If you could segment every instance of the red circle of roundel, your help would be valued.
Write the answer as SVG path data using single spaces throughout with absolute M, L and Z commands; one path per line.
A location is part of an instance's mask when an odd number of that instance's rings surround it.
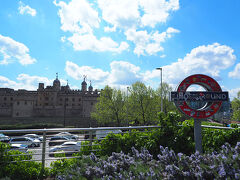
M 221 88 L 217 82 L 212 78 L 208 76 L 200 74 L 194 74 L 196 75 L 192 75 L 184 79 L 180 84 L 177 89 L 177 92 L 186 92 L 187 88 L 191 85 L 197 84 L 198 85 L 202 86 L 207 91 L 216 92 L 220 92 L 222 91 Z M 200 119 L 204 119 L 210 117 L 216 113 L 220 108 L 222 104 L 222 102 L 221 101 L 217 102 L 213 102 L 208 104 L 205 108 L 199 109 L 198 110 L 191 108 L 185 101 L 183 102 L 175 102 L 176 106 L 180 109 L 179 110 L 188 116 L 193 118 Z

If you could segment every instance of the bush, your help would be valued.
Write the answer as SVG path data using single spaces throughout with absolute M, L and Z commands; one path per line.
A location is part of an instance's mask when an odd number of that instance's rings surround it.
M 41 163 L 40 163 L 33 161 L 23 161 L 25 160 L 29 160 L 33 157 L 31 155 L 27 155 L 19 151 L 8 151 L 9 149 L 9 145 L 4 143 L 0 143 L 0 178 L 6 178 L 22 180 L 36 179 L 40 179 L 40 177 L 47 177 L 49 172 L 50 171 L 46 168 L 42 171 L 41 172 L 42 167 Z
M 233 148 L 227 143 L 221 147 L 219 153 L 211 153 L 202 155 L 197 152 L 189 156 L 181 153 L 176 154 L 173 150 L 169 150 L 169 148 L 160 146 L 159 154 L 157 155 L 158 159 L 154 159 L 152 155 L 144 147 L 140 152 L 133 147 L 131 154 L 124 154 L 123 152 L 117 153 L 112 153 L 111 156 L 98 158 L 93 154 L 77 159 L 74 163 L 55 174 L 58 179 L 64 180 L 67 179 L 120 179 L 118 180 L 127 179 L 240 179 L 240 142 Z
M 238 128 L 238 124 L 230 124 L 230 127 L 234 128 Z

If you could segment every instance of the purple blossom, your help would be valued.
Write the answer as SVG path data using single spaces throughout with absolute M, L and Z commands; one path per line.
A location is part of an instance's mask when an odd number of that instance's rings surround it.
M 58 180 L 73 179 L 82 179 L 79 177 L 84 177 L 88 179 L 116 179 L 120 180 L 129 179 L 201 179 L 240 179 L 240 166 L 239 155 L 237 151 L 240 145 L 239 142 L 234 149 L 229 144 L 225 144 L 219 153 L 215 152 L 207 154 L 200 154 L 197 152 L 189 156 L 179 153 L 176 156 L 175 152 L 166 147 L 159 146 L 161 150 L 157 160 L 154 159 L 147 149 L 141 149 L 141 152 L 132 147 L 132 156 L 122 153 L 124 152 L 116 153 L 112 153 L 112 155 L 106 158 L 98 158 L 93 154 L 84 157 L 80 159 L 82 162 L 77 164 L 78 166 L 74 168 L 65 175 L 57 176 Z M 139 172 L 139 166 L 142 171 Z

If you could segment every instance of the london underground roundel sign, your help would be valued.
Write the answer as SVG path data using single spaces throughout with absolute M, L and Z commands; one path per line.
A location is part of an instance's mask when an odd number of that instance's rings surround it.
M 223 92 L 221 88 L 217 82 L 212 78 L 206 75 L 199 74 L 195 74 L 188 77 L 183 80 L 179 85 L 176 92 L 171 92 L 171 99 L 175 104 L 180 111 L 186 115 L 193 118 L 198 119 L 204 119 L 210 117 L 216 113 L 220 108 L 222 104 L 223 101 L 228 101 L 228 92 Z M 202 86 L 206 91 L 187 91 L 188 86 L 195 85 L 193 84 Z M 205 105 L 204 106 L 198 109 L 193 108 L 188 104 L 191 104 L 191 102 L 202 102 L 200 103 Z

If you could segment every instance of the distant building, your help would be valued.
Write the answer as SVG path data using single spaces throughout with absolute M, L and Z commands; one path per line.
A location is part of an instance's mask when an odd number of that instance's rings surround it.
M 8 88 L 0 88 L 0 117 L 23 118 L 45 117 L 52 118 L 56 117 L 69 118 L 73 117 L 81 122 L 81 119 L 90 119 L 90 114 L 94 105 L 97 101 L 97 97 L 99 97 L 99 90 L 93 90 L 91 83 L 87 90 L 87 84 L 84 77 L 84 79 L 81 85 L 81 90 L 71 90 L 68 84 L 62 87 L 57 75 L 56 78 L 53 82 L 53 86 L 44 87 L 44 83 L 39 83 L 38 89 L 35 91 L 29 91 L 22 89 L 16 90 Z

